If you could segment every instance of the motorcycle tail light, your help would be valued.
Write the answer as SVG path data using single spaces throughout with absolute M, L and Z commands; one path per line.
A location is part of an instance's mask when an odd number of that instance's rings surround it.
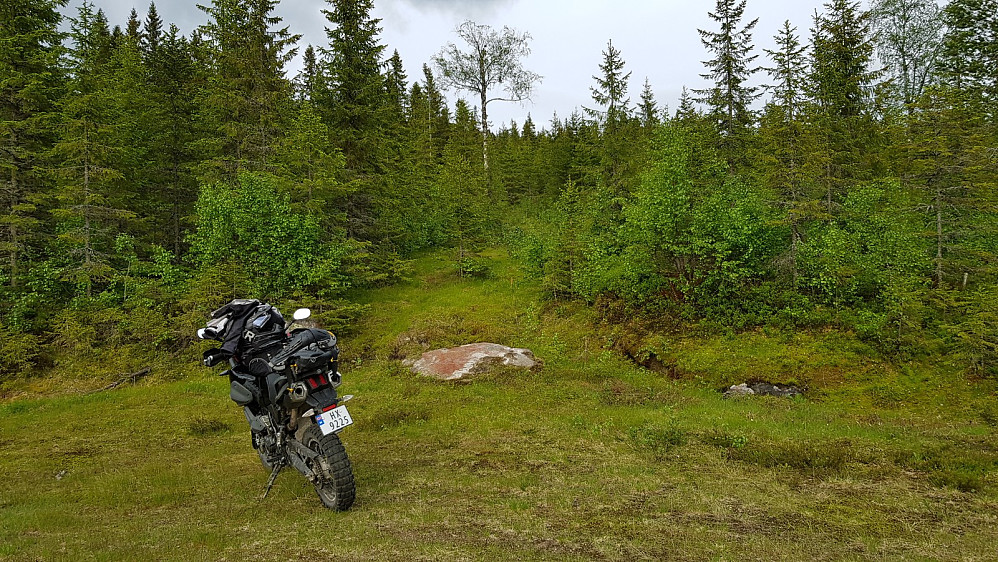
M 338 404 L 334 403 L 329 406 L 325 407 L 322 411 L 323 413 L 331 410 L 336 408 Z

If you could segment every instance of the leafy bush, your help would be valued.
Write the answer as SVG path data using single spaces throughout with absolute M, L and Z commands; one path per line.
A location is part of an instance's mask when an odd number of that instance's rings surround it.
M 348 286 L 349 280 L 342 272 L 341 265 L 345 252 L 345 240 L 335 243 L 323 243 L 317 218 L 293 211 L 289 196 L 278 193 L 276 180 L 266 175 L 245 173 L 239 176 L 238 185 L 206 185 L 202 187 L 196 207 L 196 229 L 190 236 L 192 257 L 201 269 L 211 269 L 223 262 L 236 262 L 260 298 L 272 298 L 310 287 L 323 294 L 336 295 Z

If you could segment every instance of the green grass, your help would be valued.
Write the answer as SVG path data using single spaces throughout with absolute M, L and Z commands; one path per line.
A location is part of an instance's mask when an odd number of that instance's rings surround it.
M 990 381 L 970 382 L 946 359 L 895 366 L 875 359 L 850 334 L 748 334 L 697 339 L 663 335 L 649 345 L 676 368 L 669 374 L 644 370 L 610 352 L 611 338 L 579 304 L 541 302 L 536 286 L 502 252 L 487 254 L 493 276 L 485 280 L 459 279 L 447 254 L 431 254 L 418 260 L 412 282 L 354 296 L 371 307 L 355 334 L 343 340 L 344 392 L 357 396 L 348 404 L 356 423 L 342 434 L 357 477 L 357 503 L 347 514 L 325 511 L 299 474 L 283 473 L 267 500 L 260 500 L 266 480 L 239 409 L 228 400 L 226 382 L 204 370 L 175 381 L 162 377 L 103 393 L 80 395 L 76 383 L 40 385 L 46 392 L 0 404 L 0 558 L 15 559 L 400 559 L 680 559 L 991 559 L 998 536 L 998 456 L 996 388 Z M 433 347 L 487 340 L 532 349 L 545 365 L 536 373 L 500 369 L 470 381 L 444 383 L 412 375 L 399 362 Z M 754 377 L 808 385 L 806 399 L 721 399 L 717 388 Z M 76 380 L 66 371 L 57 380 Z

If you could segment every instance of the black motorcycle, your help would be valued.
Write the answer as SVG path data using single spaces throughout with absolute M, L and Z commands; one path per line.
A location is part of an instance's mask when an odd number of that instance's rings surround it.
M 271 472 L 264 498 L 269 492 L 281 470 L 287 466 L 294 467 L 311 482 L 324 506 L 337 511 L 350 509 L 355 497 L 355 487 L 351 464 L 337 433 L 354 423 L 344 403 L 353 396 L 337 396 L 342 377 L 337 369 L 339 351 L 336 337 L 328 331 L 295 326 L 310 316 L 309 309 L 298 309 L 289 328 L 276 308 L 256 300 L 238 299 L 213 312 L 208 324 L 198 331 L 198 337 L 222 342 L 221 347 L 204 352 L 203 365 L 211 367 L 227 360 L 231 368 L 221 373 L 230 379 L 230 398 L 242 407 L 251 429 L 252 442 L 265 468 Z

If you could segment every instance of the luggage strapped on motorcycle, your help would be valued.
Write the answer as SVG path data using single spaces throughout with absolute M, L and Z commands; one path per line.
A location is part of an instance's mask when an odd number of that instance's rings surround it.
M 285 321 L 277 308 L 256 299 L 236 299 L 212 312 L 211 318 L 201 333 L 201 337 L 222 342 L 221 347 L 206 351 L 203 356 L 203 365 L 211 367 L 236 355 L 248 362 L 252 357 L 268 351 L 277 352 L 273 348 L 278 347 L 284 339 Z

